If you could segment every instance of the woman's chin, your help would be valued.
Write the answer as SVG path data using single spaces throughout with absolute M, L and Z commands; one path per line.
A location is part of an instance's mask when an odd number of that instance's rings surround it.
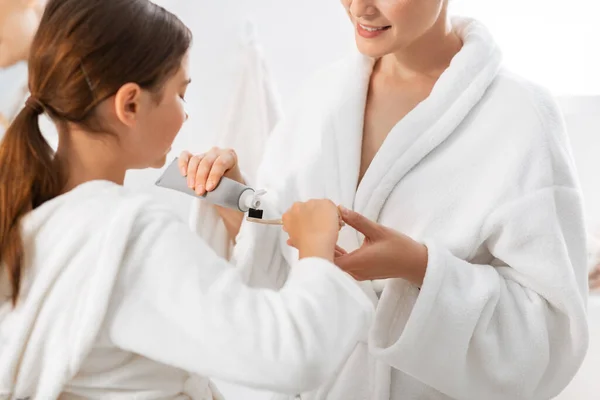
M 368 57 L 376 59 L 380 58 L 390 53 L 390 52 L 386 45 L 385 47 L 374 43 L 365 43 L 363 39 L 359 37 L 356 41 L 357 48 L 360 53 Z

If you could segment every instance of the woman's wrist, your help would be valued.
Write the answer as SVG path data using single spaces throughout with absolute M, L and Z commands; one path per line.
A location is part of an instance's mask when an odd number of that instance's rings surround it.
M 241 227 L 242 221 L 243 223 L 244 213 L 238 210 L 223 207 L 219 206 L 215 206 L 219 215 L 223 221 L 226 228 L 228 232 L 230 239 L 234 242 Z M 231 170 L 226 173 L 225 176 L 246 186 L 246 183 L 240 170 L 237 167 L 233 170 Z
M 225 226 L 229 236 L 232 241 L 235 242 L 235 238 L 237 237 L 243 221 L 244 215 L 241 211 L 227 208 L 219 206 L 215 206 L 217 211 L 223 222 Z
M 420 288 L 423 284 L 425 277 L 429 258 L 428 249 L 425 245 L 411 239 L 411 243 L 409 244 L 410 250 L 406 251 L 404 255 L 399 255 L 398 260 L 403 260 L 400 267 L 402 271 L 401 276 L 404 279 L 416 285 Z

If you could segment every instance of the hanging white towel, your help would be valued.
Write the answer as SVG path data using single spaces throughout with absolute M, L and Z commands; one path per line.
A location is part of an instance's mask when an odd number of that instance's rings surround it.
M 233 148 L 237 152 L 241 170 L 244 172 L 246 181 L 250 184 L 255 180 L 256 171 L 262 158 L 263 150 L 270 132 L 274 127 L 281 114 L 278 96 L 269 75 L 261 49 L 258 43 L 255 28 L 251 21 L 247 21 L 242 34 L 238 78 L 231 101 L 223 113 L 223 124 L 217 139 L 217 146 L 225 148 Z M 232 244 L 225 227 L 215 208 L 209 203 L 194 199 L 190 215 L 190 228 L 210 244 L 213 250 L 222 257 L 230 259 Z

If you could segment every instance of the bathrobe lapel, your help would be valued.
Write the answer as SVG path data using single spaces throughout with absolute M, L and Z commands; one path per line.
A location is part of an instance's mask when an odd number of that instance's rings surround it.
M 334 97 L 328 109 L 330 117 L 323 126 L 322 145 L 329 157 L 324 161 L 325 167 L 321 170 L 325 178 L 325 195 L 337 203 L 361 213 L 370 219 L 382 223 L 380 216 L 388 198 L 406 175 L 433 151 L 445 142 L 479 102 L 496 77 L 501 65 L 501 54 L 497 46 L 489 46 L 493 42 L 484 29 L 476 29 L 472 21 L 456 19 L 453 24 L 465 40 L 465 44 L 435 85 L 429 97 L 422 102 L 394 126 L 378 151 L 360 183 L 358 185 L 366 99 L 374 60 L 357 54 L 348 65 L 339 81 L 347 83 L 337 88 L 338 97 Z M 363 236 L 347 226 L 340 233 L 338 244 L 350 252 L 362 245 Z M 347 82 L 357 82 L 348 86 Z
M 366 100 L 370 77 L 374 63 L 372 59 L 357 54 L 346 70 L 347 75 L 339 80 L 347 85 L 338 89 L 339 96 L 331 103 L 338 104 L 330 109 L 331 118 L 325 123 L 322 137 L 323 147 L 331 155 L 324 163 L 328 166 L 320 171 L 325 174 L 325 195 L 336 202 L 363 214 L 373 220 L 377 220 L 391 192 L 407 173 L 447 139 L 480 100 L 497 75 L 501 64 L 501 53 L 497 47 L 490 47 L 491 38 L 483 37 L 485 30 L 475 30 L 472 26 L 464 35 L 466 44 L 437 82 L 430 96 L 421 103 L 393 127 L 358 186 Z M 457 30 L 465 29 L 468 21 L 454 20 Z M 346 82 L 357 82 L 352 87 Z
M 392 129 L 365 174 L 356 192 L 353 209 L 378 222 L 382 210 L 389 196 L 405 175 L 439 146 L 445 142 L 480 100 L 497 75 L 500 68 L 501 54 L 497 47 L 490 47 L 491 39 L 481 37 L 469 38 L 470 32 L 464 32 L 465 46 L 452 61 L 449 67 L 442 75 L 434 87 L 430 96 L 421 103 L 399 122 Z M 454 25 L 460 29 L 465 29 L 467 23 L 456 20 Z M 476 30 L 476 35 L 481 35 L 481 30 Z

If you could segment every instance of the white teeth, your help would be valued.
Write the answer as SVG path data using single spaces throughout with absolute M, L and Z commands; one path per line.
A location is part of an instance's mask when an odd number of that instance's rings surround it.
M 368 27 L 361 24 L 359 24 L 361 28 L 369 32 L 374 32 L 383 30 L 387 27 L 382 27 L 376 28 Z

